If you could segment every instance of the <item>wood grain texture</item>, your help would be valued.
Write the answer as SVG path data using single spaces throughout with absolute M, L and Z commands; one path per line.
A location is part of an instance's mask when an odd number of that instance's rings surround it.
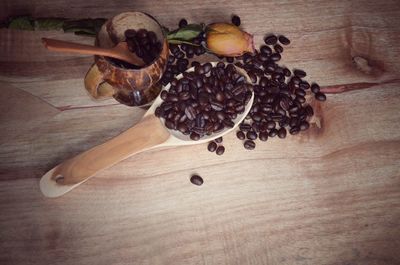
M 23 32 L 1 29 L 0 34 L 0 140 L 0 264 L 269 264 L 329 264 L 336 265 L 359 264 L 400 264 L 400 98 L 400 6 L 397 0 L 373 1 L 201 1 L 112 1 L 44 1 L 6 0 L 0 11 L 0 18 L 16 14 L 31 13 L 35 16 L 96 17 L 110 17 L 121 11 L 137 10 L 152 13 L 163 25 L 173 28 L 182 16 L 193 22 L 208 22 L 227 20 L 232 12 L 240 15 L 245 29 L 255 34 L 256 43 L 260 44 L 265 33 L 272 32 L 288 35 L 292 42 L 284 51 L 284 63 L 290 68 L 304 68 L 310 81 L 317 81 L 329 94 L 326 103 L 312 102 L 316 113 L 314 123 L 308 132 L 282 140 L 270 138 L 266 144 L 258 142 L 255 151 L 246 151 L 233 133 L 224 137 L 225 153 L 222 157 L 210 154 L 204 145 L 154 150 L 136 155 L 104 171 L 64 197 L 46 200 L 39 192 L 38 179 L 47 171 L 62 161 L 109 139 L 137 123 L 146 111 L 117 104 L 114 100 L 92 101 L 83 88 L 83 76 L 93 61 L 92 57 L 49 53 L 41 47 L 40 38 L 47 37 L 91 44 L 93 40 L 59 32 Z M 201 187 L 191 185 L 189 178 L 192 173 L 200 174 L 205 181 Z

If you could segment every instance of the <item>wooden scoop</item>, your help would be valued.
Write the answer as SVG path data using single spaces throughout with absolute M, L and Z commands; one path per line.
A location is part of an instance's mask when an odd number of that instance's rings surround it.
M 40 180 L 40 188 L 43 194 L 48 197 L 57 197 L 66 193 L 86 181 L 100 171 L 110 167 L 123 160 L 133 155 L 153 148 L 199 144 L 203 144 L 222 136 L 232 131 L 243 121 L 250 110 L 254 99 L 254 93 L 252 93 L 252 97 L 245 107 L 245 111 L 234 120 L 235 126 L 232 128 L 226 128 L 219 133 L 215 133 L 209 136 L 205 136 L 197 141 L 191 140 L 189 136 L 176 131 L 167 129 L 164 124 L 164 120 L 159 118 L 154 115 L 155 109 L 163 102 L 159 95 L 139 123 L 109 141 L 97 146 L 74 157 L 60 164 L 46 173 Z M 245 76 L 248 82 L 251 82 L 245 71 L 240 68 L 236 68 L 240 73 Z M 163 90 L 167 90 L 171 87 L 169 83 Z M 189 72 L 194 71 L 194 66 L 186 71 Z M 177 78 L 183 78 L 181 73 Z M 214 61 L 213 66 L 217 65 Z
M 94 55 L 98 55 L 110 57 L 122 60 L 137 66 L 142 66 L 145 64 L 143 60 L 129 50 L 126 42 L 120 42 L 112 48 L 103 48 L 95 46 L 88 45 L 58 40 L 45 38 L 42 38 L 42 42 L 46 48 L 53 51 L 64 52 L 69 52 L 83 54 Z

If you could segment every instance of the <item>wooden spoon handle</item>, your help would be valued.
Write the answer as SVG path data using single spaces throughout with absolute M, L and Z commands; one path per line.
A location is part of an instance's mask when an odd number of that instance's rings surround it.
M 103 48 L 95 46 L 64 41 L 60 40 L 50 39 L 46 38 L 42 38 L 42 42 L 46 48 L 53 51 L 64 52 L 69 52 L 82 54 L 93 55 L 98 55 L 110 57 L 119 59 L 130 63 L 139 66 L 143 66 L 144 64 L 143 60 L 136 55 L 136 54 L 129 51 L 125 43 L 120 43 L 113 48 Z
M 158 118 L 153 115 L 149 115 L 136 125 L 109 141 L 82 153 L 60 164 L 45 174 L 40 181 L 40 187 L 43 194 L 48 197 L 57 197 L 62 195 L 84 182 L 97 173 L 102 170 L 108 168 L 121 161 L 135 154 L 156 146 L 166 141 L 169 137 L 169 133 Z
M 50 50 L 54 51 L 65 52 L 70 52 L 82 54 L 94 55 L 98 55 L 109 56 L 113 52 L 109 50 L 111 49 L 105 49 L 100 47 L 89 45 L 70 42 L 59 40 L 44 38 L 42 38 L 42 41 L 45 47 Z

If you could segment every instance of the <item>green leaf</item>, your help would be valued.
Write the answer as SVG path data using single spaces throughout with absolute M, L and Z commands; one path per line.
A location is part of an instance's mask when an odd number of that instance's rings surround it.
M 201 33 L 203 29 L 202 25 L 196 24 L 190 24 L 184 27 L 173 31 L 169 33 L 168 32 L 167 39 L 169 40 L 171 40 L 175 39 L 176 40 L 189 41 L 196 37 Z
M 36 30 L 61 30 L 65 19 L 63 18 L 38 18 L 38 19 L 34 21 L 35 29 Z
M 21 17 L 12 18 L 9 23 L 8 28 L 12 29 L 25 30 L 29 30 L 33 31 L 34 29 L 34 25 L 33 25 L 31 17 L 27 16 L 19 16 Z
M 183 43 L 194 46 L 200 46 L 199 44 L 195 44 L 191 42 L 181 40 L 175 39 L 171 39 L 167 41 L 169 42 L 167 43 L 176 44 L 183 44 Z

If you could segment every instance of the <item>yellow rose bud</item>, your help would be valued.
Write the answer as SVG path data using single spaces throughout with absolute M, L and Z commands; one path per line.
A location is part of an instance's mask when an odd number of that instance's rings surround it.
M 239 56 L 247 52 L 253 53 L 254 49 L 253 36 L 232 24 L 224 23 L 214 23 L 207 26 L 207 32 L 206 36 L 207 48 L 214 53 L 219 55 L 232 57 L 235 56 Z

